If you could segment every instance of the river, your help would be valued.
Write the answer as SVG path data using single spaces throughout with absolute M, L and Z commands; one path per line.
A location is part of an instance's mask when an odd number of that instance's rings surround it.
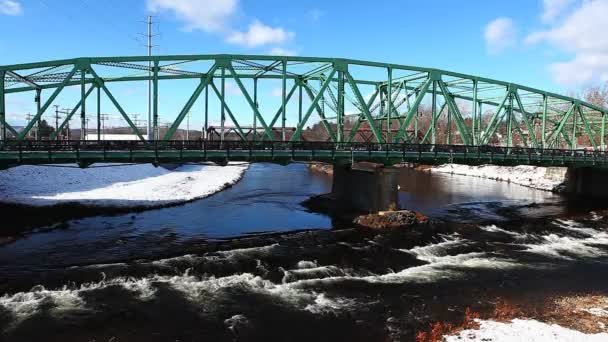
M 364 341 L 411 340 L 416 332 L 435 320 L 456 318 L 468 305 L 481 305 L 492 296 L 570 291 L 604 291 L 608 268 L 608 234 L 601 204 L 575 202 L 547 192 L 491 180 L 402 169 L 400 176 L 399 206 L 421 212 L 432 218 L 433 224 L 386 232 L 352 228 L 328 216 L 308 211 L 299 204 L 309 197 L 330 191 L 331 178 L 300 165 L 252 164 L 239 183 L 208 198 L 177 206 L 138 212 L 68 219 L 38 229 L 0 247 L 0 322 L 3 339 L 10 341 L 158 341 L 343 340 Z

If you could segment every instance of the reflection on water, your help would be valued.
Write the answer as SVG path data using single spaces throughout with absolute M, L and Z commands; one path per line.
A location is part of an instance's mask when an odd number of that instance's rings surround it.
M 447 174 L 423 172 L 412 169 L 403 169 L 400 174 L 399 183 L 401 188 L 400 201 L 402 207 L 418 211 L 432 217 L 444 218 L 465 221 L 484 219 L 501 219 L 500 212 L 496 209 L 512 207 L 520 207 L 520 215 L 527 217 L 537 217 L 562 213 L 564 209 L 563 199 L 559 196 L 547 191 L 538 190 L 518 185 L 481 178 Z M 535 204 L 535 208 L 525 208 L 531 204 Z

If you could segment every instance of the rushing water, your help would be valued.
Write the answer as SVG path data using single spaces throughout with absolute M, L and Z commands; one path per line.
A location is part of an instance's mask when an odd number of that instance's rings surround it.
M 52 229 L 43 229 L 0 247 L 0 316 L 1 338 L 11 341 L 150 341 L 351 340 L 362 341 L 411 340 L 417 330 L 426 328 L 431 321 L 459 317 L 467 305 L 481 305 L 494 295 L 530 292 L 604 290 L 608 274 L 608 232 L 604 217 L 550 193 L 484 179 L 433 174 L 403 169 L 400 181 L 400 206 L 425 213 L 438 221 L 431 224 L 384 232 L 339 226 L 331 217 L 306 211 L 299 202 L 329 190 L 332 182 L 327 176 L 309 171 L 305 165 L 253 164 L 238 184 L 209 198 L 174 207 L 127 214 L 81 218 L 61 223 Z

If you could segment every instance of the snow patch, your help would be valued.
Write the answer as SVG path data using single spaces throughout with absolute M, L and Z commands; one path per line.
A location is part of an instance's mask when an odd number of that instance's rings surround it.
M 588 309 L 584 309 L 583 311 L 587 312 L 595 316 L 602 317 L 608 317 L 608 312 L 607 308 L 590 308 Z
M 533 320 L 514 319 L 510 322 L 505 323 L 492 321 L 476 320 L 480 325 L 479 329 L 472 330 L 472 329 L 461 331 L 458 335 L 444 336 L 445 341 L 449 342 L 462 341 L 491 341 L 498 342 L 505 341 L 550 342 L 548 341 L 572 342 L 587 341 L 585 342 L 608 341 L 608 333 L 587 334 L 560 326 L 555 324 L 548 324 Z
M 560 184 L 564 181 L 563 177 L 547 176 L 547 167 L 528 166 L 522 165 L 513 167 L 490 165 L 472 166 L 457 164 L 445 164 L 428 169 L 432 172 L 455 174 L 483 178 L 505 181 L 520 185 L 537 189 L 550 191 Z
M 75 202 L 90 206 L 113 207 L 155 207 L 185 202 L 208 196 L 220 190 L 227 184 L 233 184 L 241 178 L 248 165 L 234 164 L 224 167 L 212 165 L 183 165 L 172 171 L 149 164 L 126 165 L 122 164 L 95 164 L 96 167 L 81 169 L 75 167 L 37 166 L 24 165 L 0 171 L 0 202 L 4 202 L 38 206 L 47 206 Z

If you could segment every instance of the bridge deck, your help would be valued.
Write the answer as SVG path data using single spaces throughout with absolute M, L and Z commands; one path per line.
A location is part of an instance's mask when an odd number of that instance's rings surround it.
M 153 163 L 172 162 L 201 162 L 208 161 L 222 163 L 232 161 L 288 163 L 317 161 L 332 163 L 342 163 L 366 161 L 390 165 L 403 162 L 431 164 L 454 163 L 474 165 L 485 164 L 509 165 L 570 166 L 590 166 L 603 167 L 608 164 L 608 153 L 599 151 L 495 147 L 485 146 L 352 143 L 298 142 L 293 143 L 264 141 L 256 142 L 226 141 L 222 142 L 194 141 L 143 142 L 139 141 L 26 141 L 18 142 L 14 141 L 0 146 L 0 167 L 24 164 L 78 163 L 84 166 L 94 163 L 105 162 Z

